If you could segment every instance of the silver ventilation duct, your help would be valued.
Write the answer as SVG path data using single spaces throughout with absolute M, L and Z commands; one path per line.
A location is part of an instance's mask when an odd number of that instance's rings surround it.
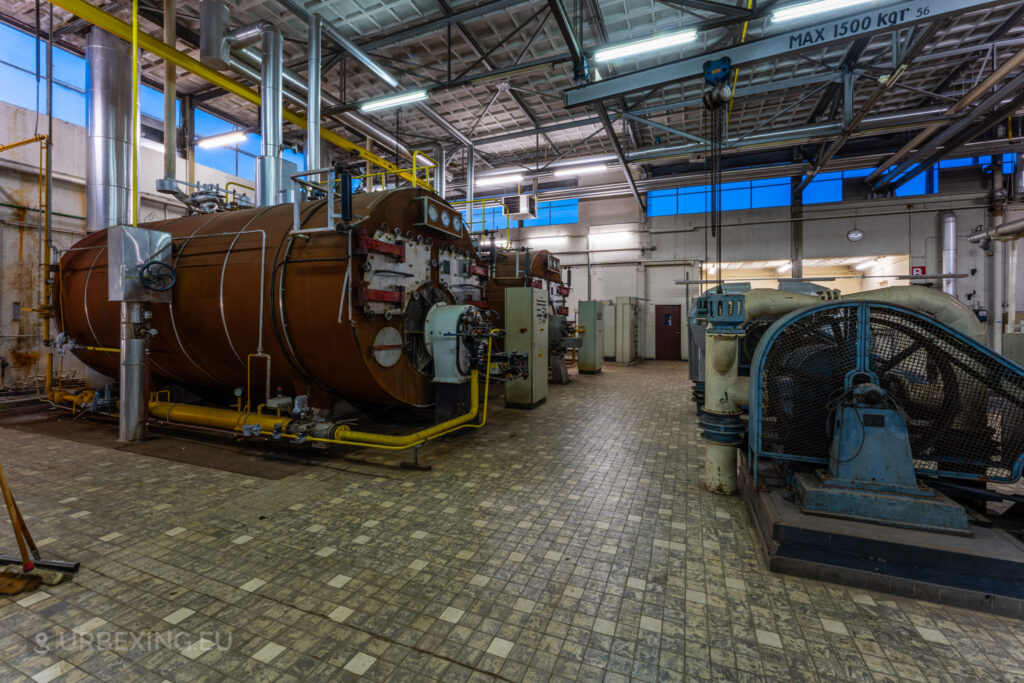
M 86 231 L 93 232 L 117 225 L 128 225 L 131 221 L 132 180 L 131 176 L 132 102 L 131 73 L 132 56 L 130 44 L 98 28 L 92 28 L 86 39 L 87 80 L 86 85 L 87 111 L 86 186 Z

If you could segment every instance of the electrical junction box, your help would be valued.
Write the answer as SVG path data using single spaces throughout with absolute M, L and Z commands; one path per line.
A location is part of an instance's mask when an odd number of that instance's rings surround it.
M 582 329 L 582 344 L 579 357 L 579 372 L 587 374 L 595 374 L 601 372 L 604 356 L 604 306 L 602 302 L 596 301 L 580 301 L 578 307 L 577 323 Z
M 504 322 L 506 330 L 505 351 L 528 353 L 528 377 L 512 379 L 505 386 L 505 406 L 530 409 L 546 401 L 548 382 L 548 357 L 549 296 L 547 291 L 530 287 L 518 287 L 505 289 L 505 313 Z
M 129 226 L 117 226 L 107 229 L 108 285 L 108 301 L 151 302 L 172 302 L 172 293 L 169 289 L 165 291 L 158 291 L 145 287 L 140 280 L 140 269 L 146 264 L 152 261 L 158 261 L 170 266 L 172 259 L 171 236 L 168 232 Z
M 505 210 L 505 214 L 508 219 L 515 220 L 533 219 L 537 217 L 537 204 L 536 197 L 531 194 L 522 194 L 503 197 L 503 203 Z

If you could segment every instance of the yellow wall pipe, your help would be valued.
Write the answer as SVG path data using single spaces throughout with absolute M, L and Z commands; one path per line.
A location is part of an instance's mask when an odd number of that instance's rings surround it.
M 0 145 L 0 152 L 4 152 L 19 147 L 37 142 L 40 142 L 46 139 L 46 135 L 40 134 L 27 139 L 4 145 Z
M 212 69 L 186 54 L 144 33 L 138 33 L 138 40 L 141 48 L 162 59 L 177 65 L 219 87 L 256 105 L 260 105 L 261 99 L 258 93 Z M 50 0 L 53 4 L 110 33 L 130 42 L 132 37 L 131 25 L 82 0 Z M 426 183 L 375 154 L 321 126 L 321 138 L 342 149 L 356 154 L 364 160 L 408 180 L 417 186 L 427 187 Z M 286 120 L 305 130 L 306 120 L 285 107 L 283 114 Z

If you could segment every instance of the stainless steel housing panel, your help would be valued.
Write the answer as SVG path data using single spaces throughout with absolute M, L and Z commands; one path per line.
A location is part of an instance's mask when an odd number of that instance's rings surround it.
M 156 260 L 171 264 L 171 235 L 167 232 L 127 226 L 118 226 L 109 229 L 107 233 L 108 256 L 110 263 L 108 270 L 108 300 L 113 301 L 146 302 L 170 302 L 172 298 L 172 291 L 157 292 L 144 287 L 139 280 L 139 270 L 147 261 Z

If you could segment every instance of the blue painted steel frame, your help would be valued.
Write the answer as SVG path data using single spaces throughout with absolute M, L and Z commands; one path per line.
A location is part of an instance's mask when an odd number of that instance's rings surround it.
M 865 301 L 838 301 L 825 303 L 796 310 L 784 316 L 771 325 L 763 336 L 754 352 L 750 373 L 749 413 L 751 417 L 749 432 L 749 463 L 756 487 L 758 476 L 758 458 L 765 458 L 827 464 L 829 459 L 778 453 L 770 453 L 761 451 L 762 428 L 761 419 L 762 403 L 761 380 L 768 353 L 774 342 L 790 324 L 823 310 L 857 307 L 857 369 L 853 372 L 868 371 L 870 344 L 870 311 L 874 308 L 894 311 L 916 317 L 948 333 L 1018 374 L 1024 375 L 1024 368 L 941 322 L 917 311 L 888 303 Z M 976 474 L 939 470 L 919 470 L 919 474 L 964 479 L 983 479 Z M 1024 452 L 1016 460 L 1008 480 L 987 477 L 987 481 L 1012 482 L 1019 480 L 1024 472 Z

